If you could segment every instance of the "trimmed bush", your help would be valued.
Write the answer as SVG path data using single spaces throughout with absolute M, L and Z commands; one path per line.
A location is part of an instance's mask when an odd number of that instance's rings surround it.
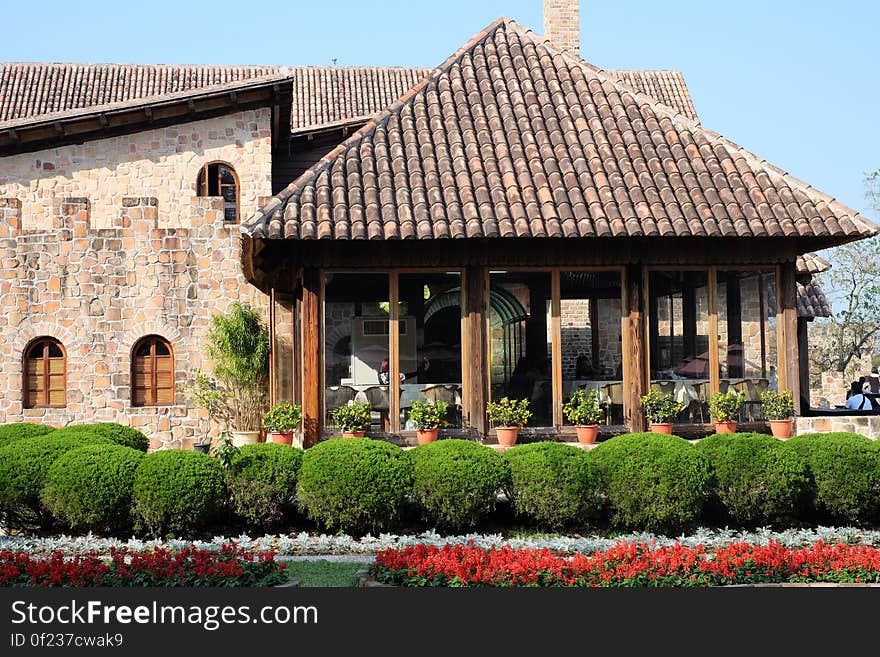
M 816 511 L 825 519 L 837 523 L 860 523 L 875 519 L 880 511 L 880 456 L 873 441 L 863 436 L 850 433 L 826 433 L 799 436 L 788 441 L 788 446 L 804 456 L 814 481 L 814 503 Z
M 48 471 L 57 459 L 68 452 L 89 444 L 109 445 L 110 441 L 103 437 L 86 432 L 76 435 L 58 435 L 58 431 L 10 443 L 0 449 L 0 517 L 5 527 L 20 530 L 49 529 L 52 518 L 41 503 L 40 496 Z
M 55 427 L 36 423 L 22 422 L 0 425 L 0 447 L 4 446 L 17 440 L 39 436 L 48 434 L 56 430 Z
M 46 482 L 41 492 L 41 499 L 45 507 L 59 520 L 71 528 L 106 533 L 128 531 L 131 527 L 131 499 L 135 473 L 145 454 L 137 450 L 119 445 L 87 445 L 62 454 L 53 464 L 46 475 Z
M 144 457 L 136 472 L 132 496 L 134 516 L 136 527 L 158 537 L 170 533 L 181 536 L 191 535 L 208 526 L 217 518 L 223 506 L 226 495 L 223 469 L 217 459 L 198 452 L 179 450 L 161 450 Z
M 92 424 L 70 425 L 56 431 L 61 435 L 76 435 L 84 432 L 103 436 L 115 444 L 132 448 L 145 453 L 149 447 L 149 440 L 143 433 L 131 427 L 114 423 L 96 423 Z
M 251 526 L 266 530 L 276 526 L 289 516 L 294 509 L 297 479 L 303 456 L 302 450 L 281 444 L 269 443 L 242 446 L 235 454 L 227 478 L 233 512 Z
M 703 439 L 695 447 L 708 458 L 712 465 L 711 492 L 734 524 L 752 527 L 770 524 L 783 524 L 801 516 L 809 499 L 810 473 L 803 457 L 784 443 L 766 434 L 751 433 L 713 435 Z
M 540 442 L 516 447 L 503 453 L 510 470 L 512 500 L 516 512 L 541 526 L 554 530 L 575 526 L 582 526 L 595 520 L 601 512 L 602 502 L 598 494 L 600 486 L 600 475 L 585 451 L 573 446 L 551 442 Z
M 492 449 L 470 441 L 450 439 L 422 445 L 411 451 L 413 463 L 413 497 L 420 506 L 426 520 L 441 528 L 453 530 L 471 528 L 495 509 L 497 490 L 509 487 L 509 471 L 503 458 Z
M 376 532 L 390 528 L 398 521 L 406 497 L 412 486 L 412 464 L 405 451 L 389 443 L 363 438 L 348 439 L 332 439 L 320 443 L 304 453 L 297 486 L 297 498 L 300 506 L 308 517 L 330 529 L 358 533 L 369 531 Z
M 694 526 L 701 518 L 711 474 L 711 467 L 707 458 L 681 437 L 648 433 L 622 435 L 604 442 L 589 452 L 589 456 L 599 468 L 602 478 L 602 490 L 611 508 L 611 522 L 616 527 L 642 531 L 674 532 Z

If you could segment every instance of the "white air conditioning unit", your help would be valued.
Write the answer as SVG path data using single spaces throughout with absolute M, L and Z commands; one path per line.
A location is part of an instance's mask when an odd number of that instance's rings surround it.
M 355 317 L 352 321 L 352 358 L 351 368 L 353 385 L 379 384 L 379 368 L 383 359 L 389 358 L 389 322 L 387 317 L 381 316 L 372 317 Z M 406 374 L 417 370 L 417 338 L 415 317 L 405 316 L 400 319 L 399 351 L 400 349 L 400 370 Z

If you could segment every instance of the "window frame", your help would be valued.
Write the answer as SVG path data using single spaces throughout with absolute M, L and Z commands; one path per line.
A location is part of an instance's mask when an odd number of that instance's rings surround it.
M 24 409 L 43 408 L 67 408 L 67 352 L 62 342 L 50 336 L 40 336 L 30 341 L 26 346 L 22 355 L 22 375 L 23 405 Z M 47 349 L 53 343 L 61 352 L 63 391 L 64 401 L 60 404 L 50 404 L 50 398 L 51 389 L 49 384 L 50 380 L 49 364 L 53 357 L 48 356 Z M 27 365 L 31 351 L 42 344 L 43 353 L 39 359 L 42 363 L 42 372 L 38 374 L 43 383 L 42 403 L 31 399 L 30 386 L 30 376 Z M 59 360 L 58 356 L 53 359 Z
M 174 406 L 176 397 L 175 382 L 175 359 L 173 346 L 165 337 L 155 334 L 150 334 L 137 340 L 132 347 L 130 361 L 130 400 L 132 407 L 141 408 Z M 170 389 L 171 393 L 170 400 L 166 403 L 159 403 L 158 370 L 157 366 L 159 357 L 170 359 L 171 365 L 169 374 L 170 378 Z M 135 398 L 137 388 L 134 380 L 136 359 L 148 359 L 150 378 L 149 385 L 144 387 L 144 403 L 136 403 Z M 146 341 L 150 341 L 150 356 L 137 356 L 136 352 Z M 157 356 L 156 351 L 157 342 L 162 342 L 169 351 L 169 356 Z
M 224 200 L 224 224 L 239 224 L 241 217 L 240 202 L 241 189 L 240 180 L 237 171 L 230 163 L 220 160 L 213 160 L 202 165 L 199 170 L 196 181 L 196 193 L 198 197 L 215 198 L 220 198 Z M 220 166 L 226 167 L 231 173 L 234 179 L 235 199 L 235 210 L 236 214 L 234 222 L 227 220 L 225 212 L 227 204 L 222 194 L 222 189 L 231 185 L 222 183 L 220 175 Z M 217 167 L 217 184 L 219 195 L 214 197 L 209 194 L 210 188 L 210 171 L 211 167 Z

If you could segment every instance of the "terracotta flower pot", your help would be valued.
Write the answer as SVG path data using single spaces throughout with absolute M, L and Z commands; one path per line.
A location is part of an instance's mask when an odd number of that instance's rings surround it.
M 269 431 L 267 434 L 268 440 L 273 443 L 288 445 L 292 445 L 293 439 L 293 431 Z
M 419 445 L 425 444 L 437 441 L 439 433 L 439 428 L 435 428 L 431 429 L 416 429 L 417 436 L 417 440 Z
M 721 422 L 715 422 L 715 428 L 716 434 L 726 434 L 735 433 L 737 429 L 737 421 L 733 421 Z
M 516 444 L 519 428 L 515 426 L 513 427 L 496 427 L 496 435 L 499 445 L 511 447 Z
M 579 443 L 583 445 L 591 445 L 595 443 L 598 432 L 598 424 L 592 424 L 590 425 L 576 425 L 576 432 Z
M 655 423 L 651 422 L 649 428 L 650 432 L 659 434 L 663 434 L 672 435 L 672 430 L 673 424 L 670 422 Z
M 790 438 L 793 430 L 793 419 L 789 418 L 790 419 L 776 420 L 769 420 L 769 422 L 773 436 L 778 439 L 782 440 L 786 440 Z
M 359 431 L 342 431 L 342 438 L 361 438 L 365 436 L 365 430 L 361 430 Z
M 255 444 L 259 443 L 260 431 L 231 431 L 233 446 L 240 447 L 246 445 Z

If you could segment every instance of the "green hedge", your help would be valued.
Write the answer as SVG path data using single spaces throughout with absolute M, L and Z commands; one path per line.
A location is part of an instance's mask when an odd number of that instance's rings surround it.
M 45 435 L 56 430 L 55 427 L 36 423 L 21 422 L 0 425 L 0 448 L 14 441 L 26 438 L 31 438 L 37 436 Z
M 413 463 L 413 495 L 425 519 L 437 527 L 452 530 L 470 529 L 495 509 L 497 492 L 501 489 L 509 487 L 509 471 L 503 458 L 491 448 L 470 441 L 448 439 L 419 446 L 411 452 Z
M 19 530 L 48 529 L 52 523 L 51 514 L 43 507 L 40 496 L 49 470 L 56 460 L 66 453 L 88 444 L 110 445 L 110 441 L 101 436 L 84 432 L 77 435 L 58 435 L 58 431 L 43 435 L 10 443 L 0 449 L 0 518 L 6 527 Z
M 390 443 L 363 438 L 325 440 L 304 453 L 297 486 L 297 497 L 301 509 L 313 520 L 332 530 L 340 529 L 349 532 L 377 532 L 394 526 L 400 518 L 405 500 L 412 487 L 412 463 L 406 452 Z
M 296 484 L 303 457 L 302 450 L 273 442 L 242 446 L 236 453 L 227 477 L 232 507 L 235 514 L 251 526 L 264 530 L 279 526 L 281 522 L 290 517 L 295 508 Z
M 599 468 L 602 479 L 602 491 L 610 506 L 612 525 L 617 528 L 658 532 L 678 532 L 696 525 L 701 518 L 711 477 L 711 468 L 708 459 L 682 438 L 661 434 L 643 433 L 618 436 L 600 444 L 589 452 L 590 457 Z
M 880 511 L 880 455 L 875 442 L 863 436 L 850 433 L 825 433 L 799 436 L 789 440 L 789 446 L 805 458 L 813 478 L 813 503 L 820 520 L 838 523 L 861 523 L 876 520 Z
M 71 528 L 106 533 L 118 533 L 131 531 L 131 498 L 136 470 L 144 456 L 142 452 L 125 446 L 97 444 L 80 447 L 61 455 L 49 469 L 41 495 L 44 506 L 60 521 Z
M 579 527 L 595 522 L 601 514 L 602 504 L 600 493 L 601 478 L 596 467 L 585 451 L 573 446 L 549 441 L 518 446 L 503 453 L 510 470 L 512 502 L 517 513 L 541 527 L 558 530 L 568 527 Z
M 149 440 L 144 434 L 133 428 L 115 423 L 95 423 L 93 424 L 70 425 L 58 430 L 58 434 L 74 436 L 83 433 L 102 435 L 113 443 L 146 452 L 149 447 Z
M 152 535 L 161 536 L 170 533 L 181 536 L 192 535 L 207 527 L 218 518 L 226 498 L 226 491 L 224 471 L 218 460 L 208 455 L 192 451 L 174 450 L 164 450 L 145 455 L 136 472 L 132 496 L 134 516 L 136 527 Z
M 697 450 L 706 456 L 712 464 L 712 475 L 711 493 L 726 513 L 727 518 L 738 526 L 786 525 L 801 516 L 808 501 L 810 474 L 804 458 L 786 444 L 766 434 L 750 433 L 713 435 L 703 439 L 696 445 Z

